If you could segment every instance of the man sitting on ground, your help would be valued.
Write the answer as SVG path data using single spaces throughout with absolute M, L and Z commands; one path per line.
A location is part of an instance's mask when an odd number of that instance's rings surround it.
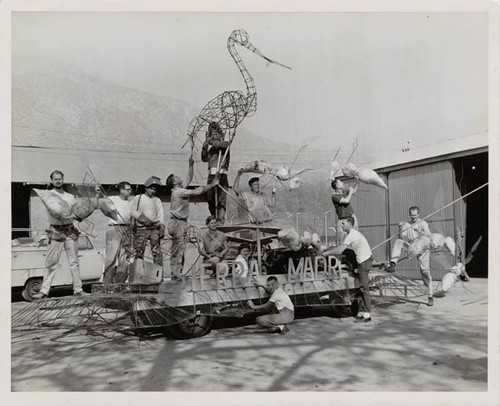
M 281 288 L 277 279 L 274 275 L 267 278 L 267 289 L 271 296 L 266 304 L 259 305 L 255 305 L 251 299 L 248 302 L 249 307 L 255 310 L 271 310 L 272 314 L 261 315 L 256 318 L 256 323 L 260 326 L 264 327 L 270 330 L 274 333 L 279 333 L 283 335 L 289 330 L 286 325 L 292 322 L 294 318 L 294 306 L 286 292 Z

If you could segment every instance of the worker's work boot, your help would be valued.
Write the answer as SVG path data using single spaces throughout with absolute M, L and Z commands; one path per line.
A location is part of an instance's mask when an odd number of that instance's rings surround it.
M 41 292 L 38 293 L 33 295 L 32 298 L 35 300 L 42 299 L 47 297 L 47 295 Z
M 366 318 L 364 317 L 356 317 L 354 321 L 354 323 L 362 323 L 371 322 L 371 316 Z
M 427 306 L 433 306 L 434 304 L 433 298 L 434 297 L 430 296 L 428 298 Z
M 389 273 L 394 273 L 396 269 L 395 270 L 396 263 L 391 261 L 387 264 L 384 264 L 384 270 Z
M 84 297 L 88 297 L 92 295 L 88 293 L 83 291 L 80 291 L 76 293 L 74 293 L 75 296 Z

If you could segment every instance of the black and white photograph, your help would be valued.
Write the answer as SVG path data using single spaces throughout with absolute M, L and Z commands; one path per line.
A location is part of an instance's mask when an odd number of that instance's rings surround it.
M 2 383 L 11 404 L 145 404 L 474 404 L 495 405 L 499 403 L 498 278 L 498 247 L 499 17 L 497 1 L 457 2 L 336 3 L 224 2 L 136 2 L 8 1 L 2 5 L 2 78 L 3 191 L 8 222 L 2 240 L 3 278 L 6 366 Z

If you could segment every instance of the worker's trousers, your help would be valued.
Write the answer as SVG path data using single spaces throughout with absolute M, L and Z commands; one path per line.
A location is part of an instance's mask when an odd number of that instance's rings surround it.
M 124 283 L 128 276 L 128 271 L 129 263 L 127 260 L 127 256 L 132 256 L 131 231 L 130 226 L 126 225 L 110 225 L 106 232 L 106 254 L 104 264 L 103 284 Z
M 70 237 L 66 237 L 64 240 L 58 241 L 52 239 L 49 244 L 45 264 L 46 267 L 41 289 L 41 293 L 48 296 L 58 265 L 63 249 L 68 257 L 69 266 L 73 283 L 73 292 L 76 294 L 82 291 L 82 281 L 80 276 L 78 256 L 78 242 Z
M 179 277 L 182 275 L 183 265 L 184 267 L 185 245 L 186 247 L 184 233 L 187 226 L 187 221 L 174 218 L 171 218 L 168 224 L 167 230 L 172 240 L 170 262 L 171 276 Z
M 214 216 L 218 224 L 225 224 L 226 202 L 226 192 L 221 189 L 229 190 L 228 178 L 226 174 L 219 174 L 219 184 L 221 187 L 217 186 L 210 189 L 205 192 L 205 197 L 207 201 L 209 208 L 210 214 Z M 216 177 L 216 175 L 209 175 L 207 180 L 207 184 L 210 184 Z
M 369 280 L 369 271 L 371 270 L 373 258 L 371 257 L 358 265 L 358 272 L 357 276 L 359 280 L 360 285 L 359 292 L 359 307 L 358 314 L 371 312 L 371 298 Z
M 430 269 L 430 252 L 431 251 L 427 250 L 416 256 L 419 266 L 423 282 L 426 287 L 427 287 L 429 296 L 433 296 L 432 279 Z M 409 242 L 405 241 L 401 239 L 397 239 L 395 242 L 391 252 L 391 262 L 397 263 L 401 255 L 402 250 L 408 248 Z
M 154 263 L 163 266 L 163 254 L 161 248 L 162 231 L 160 226 L 158 226 L 154 228 L 137 228 L 137 229 L 134 235 L 134 250 L 136 258 L 143 259 L 144 254 L 147 243 L 149 240 L 151 252 L 153 259 Z
M 260 326 L 273 330 L 277 325 L 281 325 L 288 324 L 292 322 L 294 318 L 294 312 L 289 309 L 285 308 L 280 310 L 278 314 L 268 314 L 256 317 L 256 323 Z

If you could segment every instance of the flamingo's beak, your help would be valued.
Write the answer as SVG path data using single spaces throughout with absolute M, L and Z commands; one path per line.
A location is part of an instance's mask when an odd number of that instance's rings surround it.
M 244 46 L 248 49 L 261 57 L 270 63 L 278 65 L 291 70 L 291 67 L 285 65 L 281 63 L 271 59 L 267 57 L 263 54 L 254 46 L 249 42 Z

